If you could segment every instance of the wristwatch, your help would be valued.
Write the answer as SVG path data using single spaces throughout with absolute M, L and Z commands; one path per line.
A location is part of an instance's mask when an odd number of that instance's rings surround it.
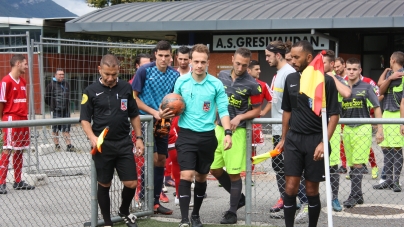
M 233 136 L 231 135 L 233 134 L 232 130 L 228 129 L 225 130 L 225 135 Z
M 144 137 L 142 136 L 136 136 L 137 141 L 138 139 L 142 139 L 140 140 L 144 141 Z

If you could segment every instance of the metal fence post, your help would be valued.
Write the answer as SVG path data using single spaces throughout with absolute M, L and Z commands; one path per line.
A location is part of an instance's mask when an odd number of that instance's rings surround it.
M 251 225 L 251 217 L 252 211 L 251 213 L 252 197 L 252 184 L 251 186 L 252 178 L 252 171 L 251 167 L 252 163 L 251 161 L 252 153 L 252 120 L 248 120 L 250 121 L 246 121 L 246 141 L 247 139 L 246 146 L 246 168 L 245 189 L 246 195 L 245 221 L 246 225 Z
M 97 226 L 98 218 L 98 209 L 97 190 L 97 175 L 95 165 L 93 159 L 92 161 L 92 157 L 90 157 L 91 159 L 91 227 L 95 227 Z
M 153 118 L 152 118 L 148 121 L 147 130 L 147 144 L 146 142 L 147 152 L 146 156 L 147 158 L 147 164 L 145 170 L 145 174 L 147 174 L 146 180 L 147 179 L 145 186 L 147 190 L 147 195 L 148 201 L 146 210 L 151 210 L 153 214 L 154 204 L 154 152 L 154 146 L 153 125 Z

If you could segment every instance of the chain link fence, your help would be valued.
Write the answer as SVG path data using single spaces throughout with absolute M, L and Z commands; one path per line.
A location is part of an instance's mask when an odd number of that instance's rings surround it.
M 33 42 L 26 33 L 21 35 L 0 35 L 0 38 L 18 40 L 7 46 L 0 46 L 0 69 L 3 76 L 8 74 L 10 69 L 8 61 L 15 52 L 23 53 L 28 57 L 29 73 L 24 76 L 27 81 L 30 119 L 44 119 L 30 122 L 0 122 L 0 128 L 28 126 L 30 130 L 29 136 L 30 146 L 23 154 L 23 163 L 13 163 L 14 154 L 11 155 L 6 187 L 8 194 L 1 196 L 3 210 L 0 214 L 0 226 L 76 226 L 102 224 L 96 200 L 96 179 L 91 167 L 90 145 L 76 118 L 80 111 L 80 103 L 83 89 L 96 80 L 98 76 L 97 67 L 102 56 L 108 53 L 114 53 L 123 61 L 120 78 L 128 81 L 133 75 L 134 69 L 133 59 L 137 53 L 150 51 L 155 45 L 145 45 L 42 38 L 40 42 Z M 358 173 L 350 173 L 349 163 L 345 173 L 341 166 L 340 160 L 344 161 L 344 154 L 361 151 L 363 156 L 371 156 L 370 163 L 366 162 L 367 170 L 360 173 L 363 177 L 361 186 L 364 202 L 350 209 L 344 209 L 340 212 L 333 211 L 333 226 L 378 226 L 382 225 L 401 226 L 404 218 L 404 197 L 402 192 L 393 192 L 393 183 L 400 182 L 398 177 L 402 175 L 398 170 L 402 168 L 401 146 L 394 149 L 383 149 L 375 143 L 373 125 L 377 123 L 391 124 L 391 130 L 385 129 L 384 138 L 397 138 L 395 128 L 404 122 L 400 119 L 341 119 L 340 124 L 365 123 L 365 127 L 342 129 L 338 126 L 333 140 L 330 141 L 332 149 L 331 157 L 335 158 L 338 168 L 331 171 L 331 184 L 339 179 L 338 199 L 342 206 L 351 193 L 352 177 Z M 245 221 L 245 225 L 270 226 L 284 226 L 283 211 L 271 208 L 278 203 L 284 183 L 282 179 L 283 170 L 282 159 L 269 159 L 246 171 L 244 188 L 246 196 L 245 218 L 240 211 L 239 220 Z M 57 68 L 62 68 L 65 73 L 65 78 L 70 84 L 71 89 L 69 106 L 71 118 L 47 119 L 53 117 L 51 111 L 44 101 L 46 86 L 50 83 Z M 253 130 L 253 125 L 248 125 L 247 167 L 252 167 L 250 159 L 253 152 L 258 155 L 273 149 L 280 137 L 272 131 L 273 124 L 281 124 L 281 119 L 262 119 L 254 119 L 254 124 L 260 124 L 261 130 Z M 139 177 L 143 176 L 145 193 L 143 197 L 139 189 L 132 204 L 132 211 L 139 216 L 151 215 L 153 211 L 153 179 L 153 161 L 152 152 L 146 152 L 145 160 L 137 159 Z M 116 213 L 120 204 L 120 193 L 122 186 L 115 176 L 111 189 L 111 209 L 114 222 L 120 220 Z M 36 190 L 28 191 L 13 190 L 14 170 L 19 168 L 18 164 L 22 164 L 23 180 L 32 185 L 36 186 Z M 299 191 L 298 203 L 302 204 L 296 212 L 297 225 L 306 226 L 308 220 L 305 214 L 307 200 L 304 195 L 304 181 Z M 70 137 L 76 150 L 68 150 L 64 134 L 54 134 L 50 125 L 71 124 Z M 325 182 L 319 185 L 323 209 L 320 216 L 319 226 L 328 226 Z M 387 180 L 388 187 L 384 189 L 372 188 L 381 182 L 381 176 Z M 203 206 L 214 207 L 218 205 L 217 201 L 207 199 Z M 153 143 L 147 135 L 144 145 L 152 150 Z M 355 148 L 347 148 L 346 143 L 350 139 Z M 59 140 L 60 148 L 55 147 L 55 139 Z M 217 185 L 211 181 L 207 185 Z M 143 124 L 150 120 L 143 119 Z M 351 137 L 357 140 L 353 143 Z M 150 134 L 150 129 L 145 134 Z M 253 143 L 252 137 L 256 137 Z
M 30 142 L 29 149 L 24 150 L 22 154 L 22 162 L 15 162 L 14 159 L 19 160 L 17 156 L 21 152 L 13 152 L 10 156 L 10 165 L 8 165 L 8 173 L 6 177 L 6 186 L 7 194 L 1 195 L 3 208 L 0 217 L 1 221 L 0 226 L 84 226 L 95 226 L 103 223 L 101 214 L 98 210 L 98 206 L 96 198 L 97 185 L 95 168 L 92 164 L 90 152 L 90 144 L 77 118 L 62 118 L 58 119 L 51 119 L 31 121 L 0 122 L 0 128 L 23 127 L 30 127 L 29 136 L 16 132 L 13 136 L 17 138 L 28 138 Z M 146 148 L 143 165 L 138 167 L 138 177 L 144 176 L 144 186 L 143 198 L 138 199 L 139 203 L 133 202 L 130 211 L 139 217 L 152 214 L 153 210 L 150 190 L 153 190 L 153 180 L 149 176 L 153 176 L 153 153 L 153 144 L 150 140 L 151 136 L 150 123 L 151 117 L 142 117 L 142 123 L 144 127 L 145 143 Z M 114 221 L 122 220 L 118 215 L 119 207 L 121 203 L 121 193 L 123 186 L 120 182 L 118 177 L 115 173 L 110 191 L 111 203 L 111 215 Z M 51 125 L 67 125 L 71 124 L 70 133 L 71 141 L 75 146 L 76 150 L 72 151 L 65 148 L 64 144 L 65 138 L 59 137 L 61 148 L 55 146 Z M 15 190 L 14 174 L 17 170 L 22 172 L 22 180 L 31 185 L 37 187 L 33 190 Z M 140 193 L 141 187 L 139 185 L 137 195 Z M 147 171 L 151 174 L 146 174 L 141 171 Z M 16 139 L 16 141 L 25 142 L 22 140 Z M 18 166 L 22 166 L 21 171 Z
M 384 123 L 384 140 L 400 140 L 404 137 L 400 135 L 399 127 L 404 121 L 400 119 L 341 119 L 339 123 L 346 124 L 341 131 L 341 125 L 338 125 L 330 144 L 332 151 L 330 156 L 331 168 L 331 183 L 334 199 L 338 199 L 342 208 L 340 212 L 332 211 L 333 226 L 378 226 L 382 225 L 395 226 L 401 226 L 404 219 L 404 193 L 393 190 L 393 183 L 397 182 L 401 185 L 399 178 L 402 174 L 401 170 L 403 164 L 402 147 L 398 147 L 391 151 L 392 155 L 385 157 L 386 150 L 382 151 L 382 147 L 377 144 L 375 138 L 377 123 Z M 261 226 L 285 226 L 283 210 L 270 209 L 278 203 L 281 195 L 279 188 L 284 191 L 284 184 L 279 175 L 283 176 L 283 162 L 275 159 L 269 159 L 264 162 L 256 165 L 251 173 L 252 184 L 248 184 L 250 172 L 247 170 L 245 189 L 247 193 L 251 189 L 251 212 L 247 211 L 248 206 L 246 206 L 246 223 Z M 256 147 L 256 153 L 261 154 L 272 150 L 280 137 L 272 134 L 272 123 L 280 123 L 281 119 L 255 119 L 254 123 L 261 123 L 264 142 Z M 305 193 L 304 182 L 302 182 L 297 198 L 298 207 L 295 218 L 296 226 L 307 226 L 308 221 L 307 208 L 307 200 Z M 355 175 L 363 175 L 361 187 L 363 194 L 363 204 L 359 204 L 352 208 L 345 208 L 344 203 L 352 193 L 352 189 L 359 186 L 352 180 Z M 328 226 L 327 213 L 326 189 L 325 182 L 320 184 L 320 195 L 322 207 L 318 226 Z M 366 158 L 366 162 L 359 174 L 355 173 L 350 167 L 352 159 Z M 343 154 L 348 157 L 347 171 L 343 172 L 341 156 L 345 162 Z M 373 189 L 385 180 L 387 187 L 383 189 Z M 248 136 L 257 137 L 260 133 L 253 132 Z M 351 124 L 364 125 L 356 127 L 346 126 Z

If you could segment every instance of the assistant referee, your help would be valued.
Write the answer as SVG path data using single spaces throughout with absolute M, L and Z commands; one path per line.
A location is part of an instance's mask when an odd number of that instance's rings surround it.
M 122 203 L 118 213 L 130 227 L 137 227 L 136 220 L 136 216 L 130 214 L 129 209 L 130 204 L 135 194 L 137 183 L 137 175 L 136 166 L 133 153 L 133 144 L 130 135 L 130 126 L 128 117 L 136 135 L 142 135 L 141 134 L 141 124 L 137 105 L 132 93 L 131 86 L 125 81 L 119 80 L 118 76 L 119 72 L 119 60 L 113 55 L 108 54 L 103 56 L 98 69 L 101 76 L 99 80 L 89 86 L 84 90 L 81 105 L 80 119 L 82 127 L 90 141 L 92 146 L 96 146 L 98 137 L 104 128 L 109 127 L 109 131 L 104 139 L 101 149 L 103 153 L 99 152 L 92 156 L 96 167 L 98 186 L 97 198 L 104 220 L 106 226 L 112 226 L 110 211 L 110 202 L 109 191 L 113 177 L 115 168 L 124 186 L 122 193 Z M 144 150 L 143 137 L 137 136 L 136 145 L 136 155 L 142 155 Z
M 301 73 L 310 63 L 313 59 L 313 47 L 308 41 L 301 41 L 294 44 L 291 49 L 292 63 L 297 72 L 288 75 L 285 82 L 282 104 L 283 113 L 282 120 L 282 133 L 281 140 L 275 148 L 280 150 L 284 147 L 284 169 L 286 181 L 286 185 L 284 199 L 284 214 L 286 227 L 293 227 L 296 209 L 296 197 L 299 187 L 301 177 L 303 173 L 306 180 L 306 194 L 308 199 L 309 223 L 309 227 L 316 227 L 321 209 L 321 205 L 319 193 L 319 183 L 325 180 L 324 174 L 325 170 L 323 157 L 324 149 L 322 131 L 322 120 L 312 110 L 312 106 L 313 101 L 306 95 L 299 92 L 300 86 Z M 338 100 L 338 94 L 334 80 L 329 76 L 325 75 L 325 85 L 327 109 L 327 119 L 330 118 L 327 129 L 328 133 L 328 140 L 331 138 L 339 119 L 340 110 Z

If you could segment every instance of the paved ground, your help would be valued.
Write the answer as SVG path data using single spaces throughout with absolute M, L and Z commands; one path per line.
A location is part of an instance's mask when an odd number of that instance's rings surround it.
M 37 165 L 42 170 L 46 170 L 50 177 L 47 185 L 38 186 L 34 191 L 16 191 L 12 189 L 12 180 L 8 181 L 7 188 L 9 192 L 7 195 L 0 195 L 1 206 L 0 219 L 0 227 L 19 226 L 82 226 L 90 217 L 90 172 L 89 167 L 90 157 L 88 153 L 89 147 L 85 138 L 77 127 L 72 133 L 76 146 L 85 152 L 78 153 L 60 152 L 54 152 L 44 155 L 38 156 L 39 161 L 35 160 L 35 155 L 31 156 L 32 170 Z M 252 216 L 253 224 L 265 226 L 284 226 L 284 220 L 270 218 L 268 208 L 276 202 L 279 196 L 274 175 L 269 160 L 256 166 L 256 171 L 266 174 L 254 175 L 255 185 L 252 189 Z M 208 196 L 205 200 L 201 210 L 202 221 L 206 223 L 219 223 L 223 212 L 228 209 L 229 201 L 229 196 L 223 188 L 218 187 L 217 181 L 209 179 L 207 192 Z M 364 216 L 358 216 L 344 211 L 334 216 L 334 226 L 365 226 L 370 227 L 375 226 L 402 226 L 404 219 L 404 214 L 397 214 L 393 216 L 378 215 Z M 363 184 L 365 206 L 377 208 L 381 206 L 386 207 L 391 207 L 395 206 L 401 210 L 404 205 L 404 193 L 395 193 L 390 190 L 374 191 L 371 186 L 379 181 L 373 180 L 370 175 L 366 175 Z M 167 194 L 171 200 L 166 206 L 175 210 L 172 216 L 157 215 L 157 217 L 172 218 L 179 222 L 180 214 L 179 207 L 174 206 L 173 188 L 169 188 Z M 345 200 L 349 193 L 350 181 L 345 179 L 345 175 L 342 175 L 339 197 L 341 202 Z M 112 204 L 112 210 L 115 215 L 119 204 L 119 184 L 115 183 L 116 191 L 111 192 Z M 319 226 L 327 226 L 327 216 L 324 208 L 320 217 Z M 238 211 L 239 224 L 244 224 L 245 218 L 245 209 L 243 208 Z M 382 165 L 382 155 L 379 147 L 374 144 L 378 164 Z M 49 144 L 51 137 L 39 135 L 38 141 Z M 325 187 L 322 183 L 321 196 L 323 207 L 325 207 Z M 259 152 L 267 151 L 271 146 L 264 146 L 259 148 Z M 27 163 L 27 155 L 25 154 L 25 163 Z M 308 226 L 304 224 L 295 226 Z M 10 174 L 9 179 L 13 179 Z M 25 167 L 25 171 L 29 168 Z

